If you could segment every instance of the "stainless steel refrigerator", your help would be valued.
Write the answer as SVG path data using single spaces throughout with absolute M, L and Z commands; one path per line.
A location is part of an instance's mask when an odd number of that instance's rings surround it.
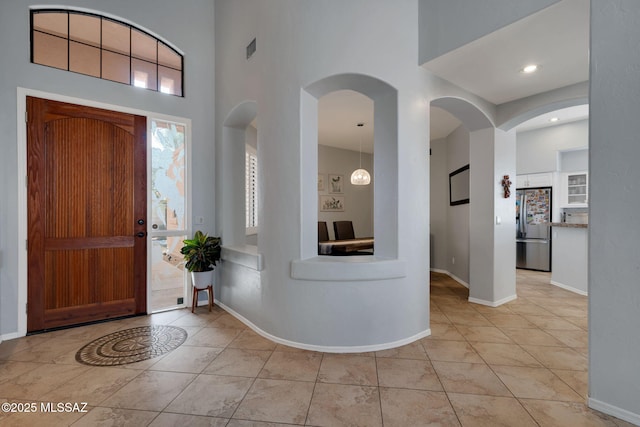
M 549 225 L 551 221 L 551 212 L 552 190 L 549 186 L 542 188 L 529 188 L 516 190 L 516 267 L 519 268 L 543 271 L 551 271 L 551 229 Z

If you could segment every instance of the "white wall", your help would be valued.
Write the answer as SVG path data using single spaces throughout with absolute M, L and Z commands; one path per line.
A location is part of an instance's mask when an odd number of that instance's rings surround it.
M 449 239 L 447 226 L 448 218 L 449 199 L 447 151 L 448 146 L 446 138 L 431 141 L 430 170 L 430 236 L 431 244 L 430 248 L 431 260 L 431 268 L 447 271 L 449 271 L 448 243 Z
M 512 0 L 485 0 L 481 1 L 457 0 L 420 0 L 420 64 L 475 40 L 517 20 L 557 2 L 559 0 L 520 0 L 516 2 Z
M 374 235 L 373 224 L 373 185 L 361 186 L 355 186 L 350 183 L 350 177 L 352 172 L 359 167 L 360 161 L 359 152 L 322 145 L 318 145 L 318 172 L 324 176 L 325 182 L 325 190 L 319 191 L 317 195 L 344 196 L 345 206 L 344 212 L 318 212 L 318 221 L 326 221 L 330 238 L 334 240 L 333 221 L 346 220 L 352 220 L 356 237 L 366 237 Z M 329 174 L 338 174 L 343 176 L 343 194 L 334 194 L 329 192 L 329 183 L 327 178 Z M 372 155 L 368 153 L 362 153 L 362 166 L 374 177 Z
M 588 159 L 588 148 L 583 149 L 578 149 L 564 152 L 560 153 L 560 171 L 567 172 L 584 171 L 588 170 L 589 166 Z
M 2 317 L 0 335 L 16 333 L 18 328 L 18 308 L 18 285 L 23 278 L 18 275 L 18 254 L 24 253 L 24 241 L 18 241 L 18 185 L 24 182 L 24 176 L 18 176 L 17 111 L 17 88 L 22 87 L 94 101 L 192 119 L 192 164 L 193 194 L 201 194 L 193 202 L 191 215 L 204 217 L 203 231 L 212 230 L 215 223 L 213 194 L 210 190 L 214 183 L 214 123 L 214 88 L 212 76 L 214 69 L 213 29 L 214 9 L 213 2 L 206 0 L 194 0 L 182 3 L 165 0 L 142 0 L 134 2 L 117 0 L 107 2 L 96 0 L 66 0 L 64 4 L 100 11 L 127 19 L 160 35 L 185 52 L 185 97 L 181 98 L 30 63 L 29 58 L 30 42 L 29 7 L 33 2 L 22 0 L 4 1 L 0 4 L 0 55 L 3 59 L 0 71 L 0 133 L 3 137 L 0 143 L 3 154 L 0 159 L 1 180 L 0 191 L 0 258 L 0 301 Z M 59 1 L 43 0 L 36 3 L 58 5 Z M 190 31 L 183 31 L 185 22 L 189 27 Z
M 464 126 L 460 126 L 446 138 L 447 142 L 447 156 L 446 160 L 447 164 L 446 181 L 447 203 L 447 237 L 448 241 L 447 266 L 446 270 L 467 284 L 469 283 L 469 220 L 470 204 L 466 204 L 449 206 L 449 174 L 454 171 L 466 165 L 470 164 L 469 149 L 469 133 Z M 474 164 L 469 167 L 474 168 L 478 166 Z
M 588 148 L 589 143 L 588 128 L 589 124 L 588 120 L 581 120 L 570 123 L 517 133 L 517 162 L 516 166 L 518 175 L 545 172 L 558 171 L 558 151 L 571 150 L 579 148 Z
M 390 345 L 428 333 L 428 155 L 428 128 L 426 71 L 417 66 L 417 0 L 391 4 L 386 1 L 355 0 L 347 2 L 229 1 L 216 1 L 216 48 L 217 124 L 221 123 L 232 108 L 247 99 L 255 100 L 258 106 L 259 152 L 262 212 L 258 249 L 265 257 L 259 283 L 246 284 L 239 272 L 226 280 L 218 294 L 222 302 L 271 336 L 300 345 L 340 348 L 376 345 Z M 315 135 L 313 151 L 317 152 L 317 128 L 313 129 L 313 94 L 303 90 L 314 82 L 344 73 L 367 76 L 386 83 L 388 91 L 373 95 L 376 136 L 374 190 L 376 197 L 375 216 L 376 258 L 362 263 L 346 260 L 340 264 L 319 266 L 313 259 L 303 259 L 305 236 L 317 239 L 317 155 L 305 156 Z M 293 267 L 322 272 L 316 279 L 293 279 Z M 257 51 L 249 61 L 244 56 L 244 47 L 257 36 Z M 397 126 L 378 129 L 379 117 L 392 117 Z M 392 259 L 379 259 L 378 251 L 396 254 Z M 388 162 L 395 157 L 392 168 L 379 167 L 378 161 Z M 378 192 L 381 188 L 390 188 L 389 198 Z M 415 182 L 424 183 L 425 189 L 416 192 Z M 380 270 L 383 276 L 362 280 Z M 379 242 L 392 242 L 390 247 L 378 247 Z M 398 270 L 398 277 L 382 277 Z M 343 279 L 322 280 L 337 274 Z
M 640 230 L 637 213 L 640 209 L 640 169 L 637 164 L 640 157 L 639 135 L 640 87 L 638 81 L 640 33 L 637 24 L 640 19 L 640 11 L 636 0 L 591 0 L 591 33 L 590 56 L 591 87 L 590 98 L 590 206 L 589 229 L 589 403 L 593 407 L 640 425 L 640 341 L 637 336 L 640 329 L 640 288 L 638 284 Z

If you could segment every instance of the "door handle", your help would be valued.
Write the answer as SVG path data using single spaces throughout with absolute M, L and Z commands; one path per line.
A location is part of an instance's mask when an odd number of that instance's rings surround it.
M 136 234 L 136 238 L 137 237 L 141 238 L 146 237 L 147 233 L 141 231 Z

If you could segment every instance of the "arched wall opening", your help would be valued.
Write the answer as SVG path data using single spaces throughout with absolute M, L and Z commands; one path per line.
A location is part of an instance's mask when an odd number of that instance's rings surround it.
M 589 104 L 588 97 L 584 96 L 585 97 L 580 97 L 565 99 L 561 99 L 551 102 L 538 105 L 534 105 L 519 113 L 510 117 L 498 126 L 501 130 L 509 131 L 513 129 L 527 121 L 544 114 L 566 108 Z
M 515 132 L 505 132 L 495 128 L 488 116 L 479 108 L 467 100 L 456 97 L 444 97 L 431 100 L 431 106 L 441 108 L 460 120 L 468 133 L 469 189 L 468 222 L 468 269 L 469 301 L 490 306 L 496 306 L 516 298 L 515 290 L 515 239 L 512 232 L 515 221 L 513 214 L 512 197 L 504 198 L 501 192 L 500 182 L 504 175 L 515 176 Z M 448 170 L 448 174 L 456 171 Z M 457 206 L 448 206 L 452 209 Z
M 259 151 L 257 144 L 257 131 L 251 123 L 255 123 L 257 116 L 257 103 L 253 101 L 244 101 L 235 107 L 229 114 L 223 124 L 221 151 L 221 180 L 223 184 L 218 188 L 221 193 L 221 227 L 220 231 L 223 245 L 229 247 L 242 247 L 253 241 L 247 239 L 247 231 L 246 216 L 247 210 L 246 187 L 246 161 L 247 145 L 254 146 Z M 257 246 L 257 239 L 248 246 Z
M 301 200 L 301 260 L 317 257 L 318 192 L 317 187 L 318 163 L 318 100 L 331 92 L 342 90 L 351 90 L 366 96 L 372 100 L 374 105 L 374 161 L 372 183 L 374 187 L 373 208 L 373 223 L 376 259 L 398 259 L 398 157 L 397 140 L 398 136 L 397 91 L 390 85 L 373 77 L 359 74 L 339 74 L 322 79 L 303 88 L 301 95 L 301 172 L 302 191 Z

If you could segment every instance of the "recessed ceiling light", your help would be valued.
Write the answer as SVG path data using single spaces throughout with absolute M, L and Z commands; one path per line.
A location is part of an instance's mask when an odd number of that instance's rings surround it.
M 555 122 L 559 121 L 559 118 L 557 117 L 553 117 L 548 120 L 551 122 Z
M 527 74 L 533 73 L 540 69 L 541 67 L 538 65 L 534 64 L 530 64 L 521 69 L 521 72 Z

